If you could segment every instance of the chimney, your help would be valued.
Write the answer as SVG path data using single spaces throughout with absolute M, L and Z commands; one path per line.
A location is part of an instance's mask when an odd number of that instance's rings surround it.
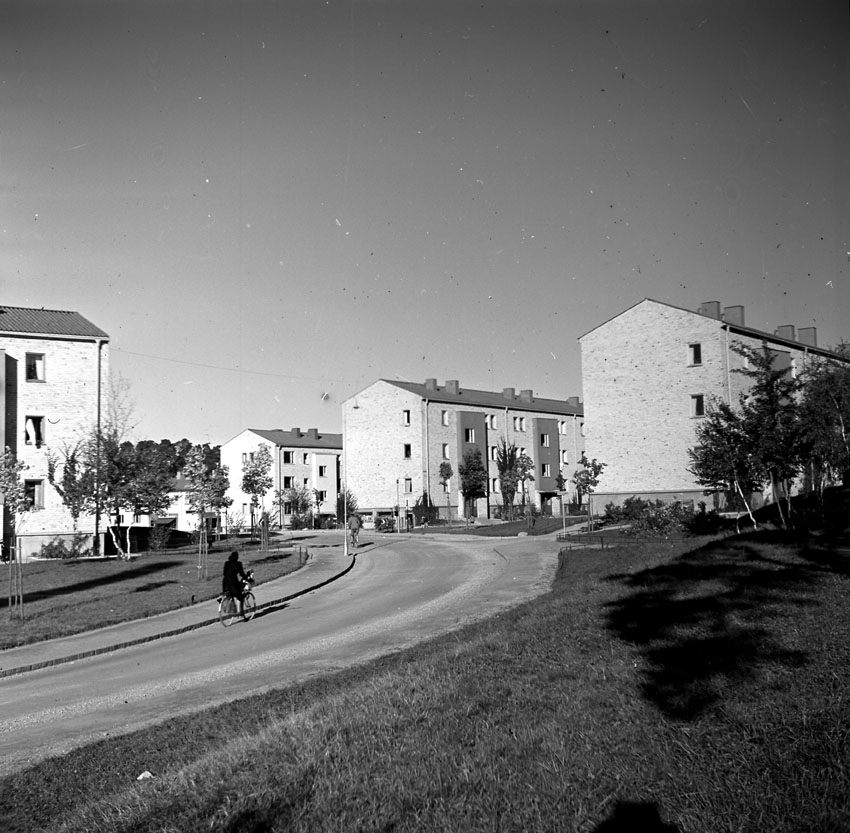
M 723 311 L 722 320 L 732 325 L 745 326 L 744 307 L 739 305 L 740 306 L 735 306 L 725 307 Z
M 580 400 L 578 396 L 570 396 L 567 400 L 567 404 L 571 407 L 578 408 L 580 407 Z
M 425 382 L 425 386 L 426 390 L 433 392 L 437 390 L 437 378 L 426 378 Z
M 529 389 L 525 389 L 520 391 L 520 400 L 525 403 L 531 403 L 533 400 L 533 391 Z
M 808 327 L 798 329 L 798 342 L 805 345 L 813 347 L 817 347 L 817 331 L 815 327 Z
M 515 389 L 512 387 L 507 387 L 503 389 L 503 397 L 508 400 L 513 401 L 515 397 Z
M 457 395 L 460 393 L 459 382 L 458 380 L 446 380 L 445 387 L 446 392 L 452 394 Z
M 311 439 L 318 440 L 318 430 L 319 429 L 315 428 L 308 429 L 307 436 Z
M 721 316 L 720 309 L 720 303 L 716 301 L 707 301 L 700 304 L 698 311 L 699 313 L 719 320 Z
M 300 427 L 296 427 L 292 428 L 292 434 L 293 434 L 295 438 L 299 438 L 301 435 Z
M 787 340 L 794 341 L 795 339 L 795 329 L 794 325 L 782 325 L 775 329 L 774 335 Z

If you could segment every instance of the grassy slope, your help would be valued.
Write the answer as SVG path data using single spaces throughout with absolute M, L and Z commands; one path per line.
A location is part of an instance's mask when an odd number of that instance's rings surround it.
M 840 831 L 850 824 L 850 759 L 848 753 L 850 658 L 850 570 L 844 558 L 812 550 L 800 553 L 760 536 L 714 544 L 692 553 L 657 545 L 571 553 L 563 562 L 552 593 L 507 613 L 378 662 L 178 720 L 134 735 L 93 745 L 0 782 L 0 814 L 7 830 L 131 831 L 578 830 L 628 829 L 698 831 Z M 136 782 L 141 771 L 152 771 L 153 779 Z

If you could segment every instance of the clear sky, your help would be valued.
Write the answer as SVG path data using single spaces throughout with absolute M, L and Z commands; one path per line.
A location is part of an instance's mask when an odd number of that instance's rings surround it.
M 460 380 L 462 387 L 529 389 L 549 399 L 581 394 L 579 336 L 645 297 L 693 309 L 708 299 L 746 307 L 746 324 L 772 332 L 780 324 L 817 327 L 821 346 L 850 338 L 850 70 L 847 0 L 550 0 L 391 0 L 265 0 L 234 2 L 87 0 L 1 0 L 0 5 L 0 304 L 77 310 L 110 334 L 112 367 L 130 383 L 141 438 L 223 443 L 246 427 L 342 430 L 340 402 L 378 378 Z

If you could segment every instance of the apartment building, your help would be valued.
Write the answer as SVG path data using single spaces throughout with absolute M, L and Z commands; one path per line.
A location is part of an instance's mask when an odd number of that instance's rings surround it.
M 587 454 L 607 464 L 593 500 L 598 512 L 609 502 L 620 503 L 633 494 L 647 499 L 704 501 L 708 500 L 690 472 L 688 450 L 696 444 L 696 427 L 714 398 L 736 404 L 740 393 L 747 388 L 748 378 L 734 370 L 744 368 L 744 358 L 732 349 L 736 343 L 759 350 L 764 344 L 774 353 L 774 366 L 796 374 L 811 360 L 835 355 L 817 346 L 817 329 L 781 326 L 773 334 L 746 327 L 743 306 L 722 307 L 718 301 L 705 302 L 695 311 L 645 299 L 580 337 Z
M 32 510 L 19 516 L 16 529 L 11 516 L 1 506 L 4 549 L 10 553 L 16 531 L 20 542 L 21 556 L 25 560 L 39 553 L 43 545 L 56 539 L 70 538 L 73 533 L 73 521 L 60 496 L 48 483 L 48 450 L 58 453 L 82 440 L 98 423 L 108 384 L 108 335 L 77 312 L 0 306 L 0 395 L 3 401 L 4 418 L 0 427 L 0 448 L 9 447 L 26 467 L 22 474 Z M 79 518 L 78 530 L 88 535 L 102 535 L 103 527 L 94 515 Z
M 461 518 L 464 510 L 460 486 L 459 466 L 469 448 L 478 448 L 488 469 L 488 496 L 471 507 L 473 517 L 500 515 L 503 507 L 495 452 L 502 437 L 530 457 L 534 464 L 534 481 L 529 484 L 531 501 L 544 512 L 552 510 L 552 498 L 558 495 L 557 479 L 560 472 L 569 481 L 583 452 L 583 408 L 578 396 L 565 400 L 540 398 L 531 391 L 508 388 L 498 392 L 462 388 L 458 380 L 450 380 L 439 386 L 435 377 L 424 380 L 424 384 L 380 379 L 343 403 L 343 440 L 346 451 L 343 479 L 357 499 L 362 512 L 374 515 L 392 514 L 397 506 L 403 519 L 426 491 L 442 517 Z M 440 464 L 447 461 L 455 474 L 446 485 L 440 482 Z
M 306 487 L 312 495 L 317 492 L 319 498 L 318 511 L 320 515 L 335 515 L 337 496 L 340 490 L 340 463 L 342 455 L 342 436 L 338 434 L 322 434 L 315 427 L 302 432 L 297 426 L 290 430 L 278 429 L 269 430 L 247 429 L 221 446 L 221 463 L 229 469 L 230 490 L 228 494 L 234 502 L 228 513 L 246 525 L 250 523 L 252 509 L 250 496 L 241 491 L 244 464 L 252 459 L 260 444 L 265 445 L 271 453 L 273 464 L 270 472 L 274 484 L 254 511 L 269 511 L 274 523 L 282 527 L 291 523 L 292 507 L 285 502 L 275 500 L 275 493 L 296 487 Z

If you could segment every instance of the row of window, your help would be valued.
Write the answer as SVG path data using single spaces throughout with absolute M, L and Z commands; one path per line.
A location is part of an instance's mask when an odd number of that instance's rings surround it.
M 296 453 L 291 451 L 283 451 L 283 464 L 296 464 Z M 253 462 L 255 456 L 253 452 L 242 453 L 242 463 Z M 318 468 L 318 476 L 323 477 L 327 476 L 328 465 L 320 465 Z M 301 453 L 299 462 L 303 465 L 309 465 L 309 453 Z
M 514 416 L 512 419 L 513 431 L 527 431 L 527 419 L 523 416 Z M 488 429 L 497 430 L 497 416 L 494 414 L 489 414 L 485 416 L 485 423 Z M 402 412 L 402 425 L 408 428 L 411 424 L 411 410 L 405 408 Z M 558 434 L 567 434 L 570 423 L 563 420 L 558 422 Z M 441 413 L 441 424 L 445 426 L 449 426 L 449 411 L 443 410 Z M 469 442 L 475 441 L 473 440 L 466 440 Z M 583 423 L 581 423 L 582 428 L 583 430 Z

